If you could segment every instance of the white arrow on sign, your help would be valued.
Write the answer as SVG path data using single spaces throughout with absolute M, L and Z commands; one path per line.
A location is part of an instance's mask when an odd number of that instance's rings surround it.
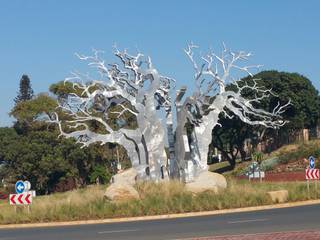
M 15 187 L 16 193 L 19 194 L 23 192 L 24 192 L 25 188 L 24 182 L 20 180 L 16 182 Z
M 19 191 L 25 190 L 24 189 L 23 185 L 18 185 L 17 188 Z

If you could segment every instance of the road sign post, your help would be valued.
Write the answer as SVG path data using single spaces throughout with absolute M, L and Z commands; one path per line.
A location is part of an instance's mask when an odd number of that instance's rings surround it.
M 316 186 L 318 185 L 317 182 L 319 179 L 319 169 L 317 169 L 315 168 L 316 162 L 315 158 L 312 156 L 308 157 L 309 165 L 305 172 L 306 174 L 308 197 L 309 199 L 310 197 L 310 180 L 314 180 L 315 189 L 316 193 L 316 195 L 318 195 L 317 190 L 318 187 Z
M 15 212 L 17 212 L 17 206 L 27 206 L 27 210 L 29 214 L 30 212 L 30 206 L 32 202 L 32 199 L 35 195 L 35 191 L 30 191 L 31 189 L 31 183 L 28 181 L 22 181 L 20 180 L 16 182 L 15 187 L 16 194 L 10 194 L 9 197 L 9 204 L 14 206 Z

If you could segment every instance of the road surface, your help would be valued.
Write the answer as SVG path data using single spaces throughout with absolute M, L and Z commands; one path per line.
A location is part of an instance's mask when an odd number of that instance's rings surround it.
M 207 216 L 145 221 L 99 224 L 56 227 L 28 228 L 14 229 L 0 229 L 0 240 L 110 240 L 125 240 L 129 239 L 136 240 L 169 240 L 211 236 L 276 232 L 293 231 L 320 231 L 320 205 L 310 205 L 306 206 L 267 210 L 252 212 L 235 213 Z

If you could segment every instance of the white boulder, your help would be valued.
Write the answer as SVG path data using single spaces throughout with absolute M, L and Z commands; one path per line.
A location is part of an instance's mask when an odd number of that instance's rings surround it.
M 132 186 L 136 183 L 137 172 L 134 168 L 130 168 L 117 174 L 112 177 L 112 183 L 120 184 L 128 184 Z
M 206 191 L 211 191 L 218 192 L 220 188 L 221 189 L 225 189 L 227 186 L 227 182 L 224 176 L 220 174 L 207 171 L 204 171 L 198 175 L 194 180 L 193 182 L 190 182 L 186 184 L 186 189 L 194 193 L 198 193 Z
M 111 185 L 107 188 L 105 193 L 104 196 L 108 199 L 112 201 L 124 201 L 132 199 L 139 199 L 139 194 L 135 188 L 134 187 L 135 182 L 136 184 L 136 179 L 137 173 L 135 169 L 131 168 L 131 169 L 126 170 L 113 176 Z
M 139 199 L 139 194 L 136 189 L 132 186 L 127 184 L 119 183 L 115 183 L 113 184 L 112 184 L 107 188 L 105 193 L 104 196 L 108 199 L 112 201 L 125 201 L 133 199 Z

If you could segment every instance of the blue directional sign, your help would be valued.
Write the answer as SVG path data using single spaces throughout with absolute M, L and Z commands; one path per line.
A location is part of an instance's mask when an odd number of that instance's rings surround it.
M 315 167 L 315 158 L 312 156 L 310 156 L 309 159 L 309 167 L 310 169 L 314 169 Z
M 17 194 L 20 194 L 24 192 L 25 188 L 24 182 L 20 180 L 21 181 L 17 181 L 15 185 L 15 189 Z

